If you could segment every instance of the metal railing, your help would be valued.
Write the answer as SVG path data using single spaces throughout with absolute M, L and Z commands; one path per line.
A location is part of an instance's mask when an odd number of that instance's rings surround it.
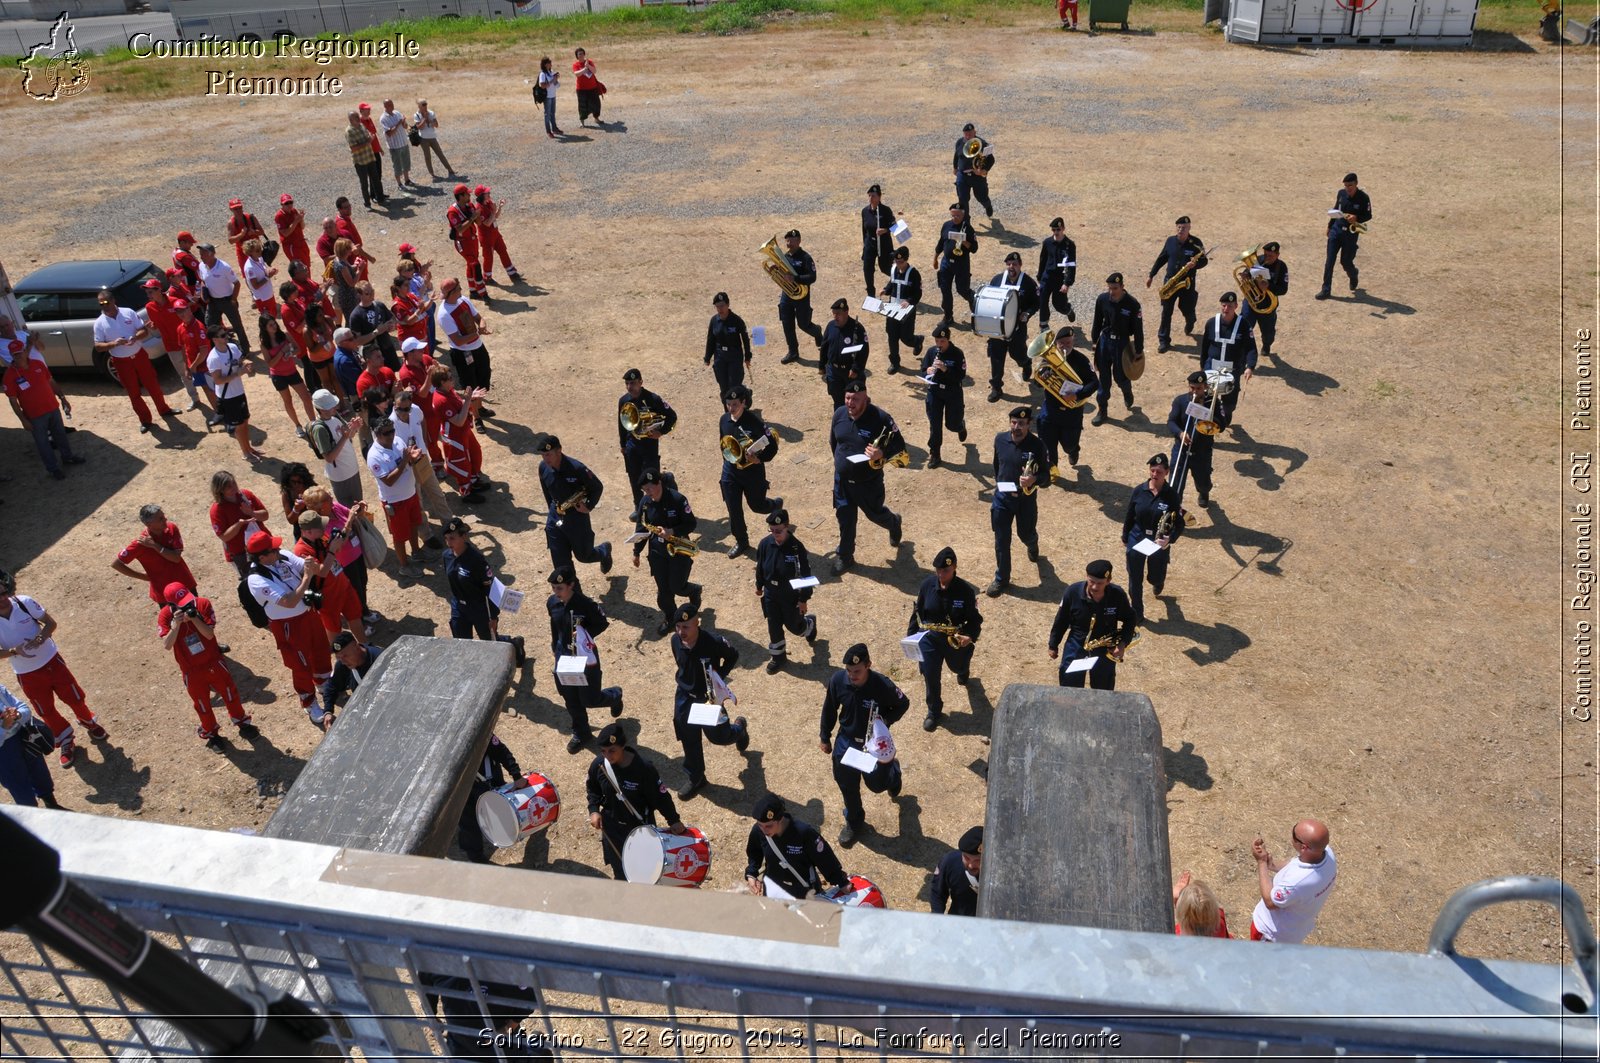
M 543 1040 L 562 1059 L 644 1055 L 677 1059 L 1038 1057 L 1270 1058 L 1335 1055 L 1473 1056 L 1509 1059 L 1596 1055 L 1594 999 L 1583 975 L 1561 967 L 1463 958 L 1246 943 L 957 918 L 657 888 L 579 877 L 358 852 L 330 847 L 29 809 L 7 810 L 62 853 L 63 870 L 212 975 L 259 993 L 282 987 L 334 1021 L 328 1052 L 379 1060 L 444 1054 L 447 1036 L 487 1054 L 494 1012 L 527 1019 L 519 1036 Z M 47 950 L 16 934 L 0 941 L 0 1003 L 5 1051 L 20 1058 L 133 1054 L 174 1058 L 202 1054 Z

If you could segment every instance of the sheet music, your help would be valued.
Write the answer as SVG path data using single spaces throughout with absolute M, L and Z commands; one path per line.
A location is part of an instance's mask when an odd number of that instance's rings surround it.
M 858 353 L 864 349 L 865 344 L 854 344 L 841 349 L 840 353 L 847 355 Z
M 1205 405 L 1191 400 L 1186 410 L 1186 415 L 1197 420 L 1206 420 L 1210 419 L 1211 413 L 1210 408 Z
M 1068 674 L 1086 672 L 1092 669 L 1097 661 L 1097 657 L 1084 657 L 1073 660 L 1064 670 Z
M 869 773 L 879 768 L 879 763 L 876 758 L 862 750 L 852 746 L 846 749 L 841 758 L 841 763 L 864 773 Z
M 688 717 L 688 722 L 693 725 L 704 727 L 716 726 L 723 719 L 724 714 L 721 706 L 704 703 L 692 703 Z
M 875 297 L 866 295 L 861 306 L 861 311 L 877 314 L 886 314 L 886 304 Z
M 584 671 L 588 661 L 581 655 L 564 655 L 559 657 L 556 666 L 556 673 L 559 685 L 566 686 L 586 686 L 588 681 Z
M 1147 538 L 1141 540 L 1132 547 L 1132 549 L 1146 556 L 1150 556 L 1160 551 L 1161 547 L 1152 539 Z
M 490 601 L 505 612 L 512 613 L 518 613 L 525 597 L 523 592 L 507 587 L 498 577 L 492 580 L 489 596 Z
M 809 576 L 792 579 L 788 582 L 792 589 L 799 590 L 819 586 L 820 582 L 819 578 L 815 576 Z
M 923 659 L 922 641 L 927 632 L 919 632 L 901 639 L 900 643 L 904 656 L 909 660 L 920 663 Z

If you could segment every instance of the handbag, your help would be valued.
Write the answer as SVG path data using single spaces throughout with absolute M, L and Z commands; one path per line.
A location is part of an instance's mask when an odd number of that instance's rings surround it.
M 24 746 L 25 751 L 41 757 L 49 755 L 56 747 L 54 734 L 48 726 L 35 717 L 30 717 L 27 723 L 20 728 L 19 736 Z
M 368 518 L 352 516 L 349 521 L 354 527 L 356 537 L 360 543 L 363 555 L 370 567 L 381 567 L 388 558 L 388 545 L 383 536 Z
M 871 716 L 868 735 L 864 743 L 864 750 L 881 764 L 887 764 L 896 760 L 897 752 L 894 741 L 887 725 L 875 708 Z
M 262 252 L 262 261 L 269 265 L 272 264 L 278 255 L 281 248 L 278 241 L 269 238 L 264 241 Z
M 409 131 L 408 138 L 411 145 L 416 146 L 421 146 L 422 140 L 419 130 L 412 127 Z
M 603 82 L 599 82 L 596 78 L 597 89 L 596 90 L 597 94 L 602 96 L 606 94 L 608 90 L 606 86 Z

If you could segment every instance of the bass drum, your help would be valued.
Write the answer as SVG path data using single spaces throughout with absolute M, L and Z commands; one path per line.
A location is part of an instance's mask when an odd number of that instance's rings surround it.
M 987 285 L 977 290 L 973 312 L 973 328 L 976 335 L 988 338 L 1007 340 L 1016 327 L 1019 314 L 1018 289 L 992 285 Z

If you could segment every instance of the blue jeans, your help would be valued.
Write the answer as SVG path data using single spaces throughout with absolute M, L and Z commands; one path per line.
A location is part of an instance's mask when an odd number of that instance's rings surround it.
M 547 133 L 555 133 L 558 127 L 556 121 L 556 96 L 551 92 L 546 98 L 543 104 L 545 126 Z
M 48 472 L 53 474 L 61 470 L 55 451 L 59 450 L 61 459 L 70 460 L 73 456 L 59 407 L 50 413 L 31 418 L 30 424 L 35 446 Z
M 27 751 L 19 735 L 0 743 L 0 784 L 18 805 L 37 807 L 40 797 L 49 800 L 54 799 L 54 785 L 44 758 Z

